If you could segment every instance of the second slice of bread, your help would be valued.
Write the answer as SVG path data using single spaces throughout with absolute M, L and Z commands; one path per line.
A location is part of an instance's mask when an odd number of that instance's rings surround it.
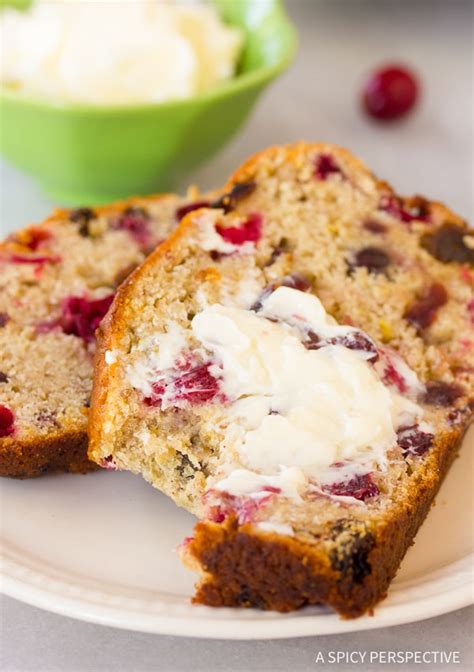
M 107 311 L 117 287 L 176 226 L 189 201 L 200 197 L 193 189 L 187 198 L 170 195 L 159 195 L 146 198 L 133 198 L 102 207 L 57 211 L 44 222 L 16 232 L 0 245 L 0 476 L 26 478 L 58 471 L 85 472 L 97 466 L 87 458 L 87 425 L 92 379 L 92 369 L 96 328 Z

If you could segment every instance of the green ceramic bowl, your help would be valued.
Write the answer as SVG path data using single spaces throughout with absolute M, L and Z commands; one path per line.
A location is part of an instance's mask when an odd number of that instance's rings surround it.
M 42 100 L 0 86 L 0 151 L 11 163 L 37 179 L 44 190 L 55 202 L 76 205 L 83 203 L 97 204 L 130 195 L 172 190 L 178 179 L 214 154 L 237 131 L 248 115 L 258 97 L 269 83 L 288 66 L 296 49 L 296 34 L 280 0 L 214 0 L 226 22 L 244 28 L 246 40 L 237 77 L 204 94 L 185 100 L 154 104 L 95 106 L 80 104 L 63 104 Z

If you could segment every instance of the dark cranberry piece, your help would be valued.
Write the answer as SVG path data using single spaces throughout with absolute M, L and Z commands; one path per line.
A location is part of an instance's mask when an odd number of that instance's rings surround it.
M 304 344 L 307 350 L 315 350 L 319 349 L 327 343 L 321 339 L 314 331 L 310 330 L 305 334 L 305 339 Z
M 434 321 L 437 314 L 437 310 L 447 302 L 448 298 L 447 292 L 443 285 L 439 283 L 434 283 L 428 289 L 422 297 L 411 305 L 404 314 L 405 319 L 419 330 L 427 329 Z
M 0 383 L 6 383 L 9 381 L 9 377 L 2 371 L 0 371 Z
M 229 192 L 211 204 L 211 208 L 224 209 L 226 213 L 234 209 L 237 203 L 254 192 L 257 186 L 253 180 L 245 183 L 238 183 L 234 185 L 230 192 Z
M 182 220 L 187 214 L 198 209 L 206 207 L 211 207 L 211 203 L 208 201 L 202 200 L 204 201 L 199 201 L 195 202 L 182 206 L 176 210 L 175 216 L 178 222 Z
M 369 272 L 376 273 L 383 272 L 386 267 L 390 264 L 390 257 L 385 251 L 377 247 L 371 246 L 359 250 L 356 254 L 352 265 L 356 267 L 363 267 L 367 268 Z
M 329 154 L 320 154 L 316 159 L 314 165 L 314 176 L 318 179 L 324 181 L 332 174 L 341 174 L 342 176 L 342 171 L 338 165 L 333 157 Z
M 447 416 L 448 422 L 452 425 L 456 425 L 460 424 L 469 417 L 471 416 L 474 409 L 474 399 L 470 399 L 464 407 L 455 409 L 449 412 Z
M 422 432 L 419 428 L 419 424 L 401 427 L 397 431 L 397 439 L 398 445 L 403 449 L 404 456 L 411 455 L 421 456 L 433 445 L 434 435 L 430 433 Z
M 302 274 L 298 273 L 295 273 L 287 276 L 284 276 L 279 280 L 270 284 L 266 287 L 264 289 L 257 301 L 251 306 L 250 310 L 257 312 L 262 308 L 264 300 L 269 296 L 279 287 L 284 286 L 304 292 L 311 291 L 312 285 L 309 279 Z
M 328 345 L 339 345 L 354 351 L 361 351 L 371 353 L 367 361 L 374 362 L 378 360 L 379 356 L 377 348 L 374 342 L 365 334 L 361 332 L 354 332 L 340 336 L 322 340 L 313 331 L 309 331 L 305 343 L 306 348 L 310 350 L 315 350 Z
M 73 210 L 70 212 L 69 217 L 72 222 L 80 224 L 86 224 L 92 219 L 96 218 L 96 213 L 90 208 L 86 207 L 82 207 Z
M 0 328 L 6 327 L 5 326 L 9 320 L 10 319 L 7 313 L 0 313 Z
M 379 494 L 379 490 L 377 486 L 372 480 L 371 474 L 365 474 L 363 475 L 358 475 L 348 481 L 322 486 L 321 490 L 327 494 L 338 496 L 354 497 L 356 500 L 364 501 Z
M 14 416 L 11 410 L 7 407 L 3 405 L 0 405 L 0 437 L 5 437 L 11 435 L 14 431 Z
M 283 277 L 278 286 L 288 287 L 299 291 L 306 292 L 311 291 L 312 285 L 310 281 L 307 277 L 300 273 L 295 273 L 290 275 Z
M 396 65 L 391 65 L 379 69 L 371 73 L 363 88 L 363 106 L 369 115 L 378 120 L 389 121 L 401 118 L 409 112 L 416 104 L 419 93 L 419 84 L 415 75 L 407 69 Z
M 444 263 L 454 262 L 463 263 L 474 264 L 474 249 L 469 248 L 464 241 L 464 238 L 469 232 L 455 224 L 450 223 L 446 223 L 434 232 L 423 235 L 421 239 L 421 245 L 425 249 L 435 258 Z
M 251 213 L 241 225 L 240 227 L 229 227 L 225 228 L 219 225 L 216 226 L 216 230 L 225 241 L 234 245 L 241 245 L 247 242 L 256 242 L 261 239 L 262 231 L 262 216 L 258 213 Z
M 112 455 L 108 455 L 100 460 L 99 465 L 103 468 L 107 470 L 113 471 L 117 471 L 117 466 Z
M 118 219 L 111 225 L 113 229 L 126 231 L 135 240 L 140 247 L 146 247 L 152 243 L 152 236 L 149 227 L 149 215 L 143 208 L 137 207 L 130 207 L 125 209 Z
M 364 228 L 372 233 L 377 234 L 382 234 L 386 232 L 386 226 L 383 224 L 374 220 L 367 220 L 363 225 Z
M 464 390 L 460 385 L 453 383 L 448 383 L 441 381 L 432 381 L 427 383 L 426 387 L 426 391 L 421 400 L 426 404 L 445 407 L 453 405 L 456 400 L 464 394 Z
M 278 257 L 290 250 L 290 246 L 288 241 L 286 238 L 282 238 L 278 244 L 274 247 L 269 260 L 265 264 L 266 267 L 271 266 L 276 261 Z
M 426 222 L 430 221 L 431 215 L 431 205 L 430 201 L 419 195 L 415 195 L 415 196 L 404 199 L 404 206 L 407 211 L 411 214 L 412 218 L 417 220 Z
M 95 332 L 103 318 L 106 314 L 115 296 L 112 294 L 100 299 L 88 299 L 84 297 L 72 296 L 65 299 L 62 304 L 63 314 L 60 320 L 60 325 L 64 333 L 74 335 L 80 337 L 86 342 L 92 342 L 95 337 Z

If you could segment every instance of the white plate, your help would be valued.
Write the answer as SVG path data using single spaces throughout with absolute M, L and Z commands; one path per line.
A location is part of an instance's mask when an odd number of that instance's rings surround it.
M 157 633 L 213 638 L 244 639 L 293 637 L 361 630 L 405 623 L 438 615 L 470 604 L 473 600 L 472 471 L 474 435 L 471 431 L 414 546 L 409 551 L 386 599 L 376 610 L 374 616 L 344 622 L 327 609 L 314 607 L 287 615 L 253 610 L 215 609 L 190 604 L 194 577 L 183 568 L 173 550 L 192 529 L 193 519 L 140 479 L 124 473 L 101 472 L 86 476 L 57 476 L 22 482 L 2 478 L 1 489 L 2 507 L 1 532 L 3 573 L 2 586 L 6 594 L 36 606 L 84 620 L 118 627 Z

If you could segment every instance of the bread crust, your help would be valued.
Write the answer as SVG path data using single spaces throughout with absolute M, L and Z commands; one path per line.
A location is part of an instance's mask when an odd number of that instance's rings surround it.
M 23 439 L 17 439 L 15 435 L 0 438 L 0 477 L 10 477 L 22 479 L 31 478 L 53 473 L 66 472 L 83 474 L 98 469 L 97 464 L 90 460 L 87 454 L 88 444 L 87 421 L 88 409 L 84 408 L 84 422 L 80 423 L 67 422 L 60 430 L 56 428 L 45 436 L 27 436 Z M 177 196 L 165 193 L 143 197 L 131 197 L 106 205 L 92 208 L 97 216 L 110 216 L 132 207 L 145 207 L 150 203 L 156 203 L 168 199 L 177 200 Z M 71 209 L 57 209 L 41 223 L 31 225 L 15 232 L 16 236 L 26 233 L 31 229 L 37 230 L 43 227 L 61 227 L 69 223 Z M 11 249 L 15 242 L 7 239 L 0 243 L 0 251 Z
M 36 440 L 19 442 L 12 440 L 1 447 L 0 454 L 0 476 L 21 479 L 26 479 L 51 474 L 64 472 L 84 474 L 98 469 L 98 465 L 88 459 L 87 454 L 88 439 L 86 431 L 69 431 L 65 430 L 56 436 L 50 436 L 41 442 Z

